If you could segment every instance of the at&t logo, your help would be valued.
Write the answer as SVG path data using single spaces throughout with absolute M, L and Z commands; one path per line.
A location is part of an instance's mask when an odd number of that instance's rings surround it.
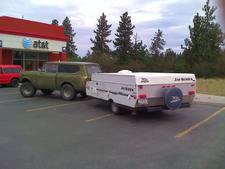
M 32 45 L 32 40 L 28 38 L 24 38 L 23 41 L 23 47 L 26 49 L 30 48 Z

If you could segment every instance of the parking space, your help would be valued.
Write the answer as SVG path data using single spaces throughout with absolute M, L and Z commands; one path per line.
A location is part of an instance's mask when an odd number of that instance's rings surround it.
M 194 104 L 192 108 L 182 109 L 174 111 L 167 111 L 151 113 L 144 112 L 135 116 L 128 113 L 118 116 L 113 115 L 106 103 L 92 99 L 80 99 L 70 102 L 62 101 L 57 92 L 50 96 L 43 96 L 40 92 L 34 98 L 24 98 L 20 96 L 17 88 L 0 88 L 0 168 L 5 169 L 22 169 L 31 168 L 60 169 L 64 168 L 69 169 L 79 168 L 86 169 L 129 169 L 163 168 L 172 169 L 190 169 L 225 168 L 224 155 L 225 157 L 225 146 L 224 142 L 225 138 L 225 109 L 219 106 Z

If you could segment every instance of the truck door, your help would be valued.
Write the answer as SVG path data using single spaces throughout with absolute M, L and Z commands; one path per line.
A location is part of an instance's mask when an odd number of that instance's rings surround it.
M 37 78 L 37 80 L 38 88 L 43 89 L 49 89 L 53 90 L 56 89 L 56 76 L 58 68 L 58 65 L 53 63 L 49 63 L 44 65 L 42 70 L 40 72 Z

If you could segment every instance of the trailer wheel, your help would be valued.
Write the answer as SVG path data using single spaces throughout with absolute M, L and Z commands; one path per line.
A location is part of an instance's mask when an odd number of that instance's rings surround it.
M 117 104 L 112 101 L 111 102 L 111 111 L 115 114 L 117 115 L 120 114 L 120 108 Z

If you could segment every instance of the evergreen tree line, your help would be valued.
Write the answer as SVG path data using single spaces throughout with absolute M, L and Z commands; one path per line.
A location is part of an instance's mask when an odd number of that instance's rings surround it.
M 110 39 L 112 25 L 108 23 L 107 17 L 103 12 L 98 20 L 97 27 L 94 31 L 94 38 L 89 40 L 92 42 L 93 46 L 90 51 L 87 52 L 87 56 L 82 58 L 76 58 L 76 60 L 87 61 L 99 63 L 105 72 L 114 72 L 122 69 L 126 69 L 134 71 L 161 72 L 193 72 L 199 77 L 214 77 L 225 76 L 225 57 L 223 47 L 224 35 L 219 24 L 217 23 L 215 14 L 216 10 L 216 7 L 210 5 L 209 0 L 207 1 L 203 8 L 203 16 L 198 13 L 194 16 L 193 22 L 193 26 L 189 26 L 189 38 L 184 40 L 184 45 L 181 45 L 182 52 L 178 54 L 171 49 L 165 49 L 166 42 L 163 37 L 163 32 L 159 29 L 156 31 L 151 43 L 148 48 L 138 37 L 138 34 L 133 32 L 135 25 L 132 24 L 131 16 L 126 12 L 121 15 L 118 27 L 116 31 L 114 40 Z M 75 34 L 70 30 L 66 33 L 73 38 Z M 110 49 L 109 45 L 112 41 L 115 49 Z M 70 43 L 68 43 L 68 50 L 70 50 Z M 69 29 L 65 29 L 65 31 Z

